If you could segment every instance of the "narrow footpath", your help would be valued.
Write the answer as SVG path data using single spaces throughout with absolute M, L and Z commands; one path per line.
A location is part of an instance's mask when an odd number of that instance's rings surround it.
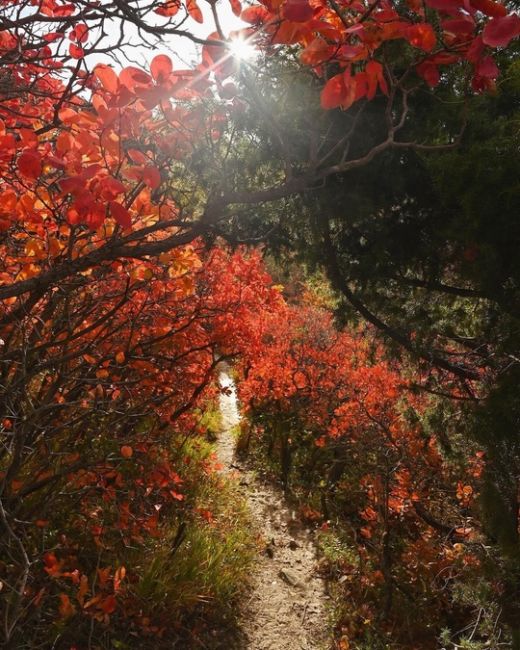
M 286 503 L 282 491 L 256 478 L 253 472 L 234 458 L 235 440 L 231 431 L 240 421 L 240 417 L 234 383 L 224 367 L 219 376 L 220 386 L 225 390 L 220 397 L 223 428 L 218 444 L 218 455 L 224 471 L 235 475 L 247 500 L 254 524 L 262 537 L 263 552 L 256 563 L 250 593 L 241 610 L 241 632 L 244 639 L 244 650 L 321 650 L 327 648 L 328 629 L 327 600 L 324 581 L 316 574 L 316 549 L 312 531 L 306 528 Z

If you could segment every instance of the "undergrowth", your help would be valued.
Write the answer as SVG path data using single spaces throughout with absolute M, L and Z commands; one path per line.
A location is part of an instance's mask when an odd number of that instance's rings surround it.
M 101 581 L 108 580 L 116 591 L 114 574 L 121 578 L 117 591 L 117 608 L 89 620 L 81 614 L 81 607 L 91 607 L 86 596 L 84 601 L 78 603 L 77 588 L 65 574 L 52 580 L 56 604 L 47 609 L 40 608 L 32 626 L 24 631 L 24 638 L 15 645 L 16 650 L 47 648 L 67 650 L 160 650 L 165 649 L 230 648 L 232 639 L 238 636 L 236 621 L 237 604 L 244 589 L 256 551 L 256 542 L 246 506 L 236 484 L 218 471 L 215 449 L 203 433 L 186 439 L 173 438 L 170 449 L 172 466 L 188 468 L 180 485 L 177 510 L 165 510 L 158 502 L 156 507 L 161 516 L 159 526 L 148 535 L 128 541 L 121 536 L 95 546 L 83 543 L 76 547 L 82 562 L 92 564 L 95 578 L 90 590 L 102 589 Z M 214 408 L 201 416 L 206 431 L 221 422 Z M 69 610 L 61 609 L 59 618 L 52 612 L 60 603 L 59 592 L 70 594 Z

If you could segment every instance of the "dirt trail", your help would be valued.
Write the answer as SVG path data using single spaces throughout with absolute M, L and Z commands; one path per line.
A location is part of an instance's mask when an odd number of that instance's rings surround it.
M 241 610 L 241 631 L 244 641 L 239 650 L 320 650 L 327 647 L 327 627 L 326 596 L 324 583 L 316 574 L 316 549 L 311 531 L 306 529 L 287 505 L 280 490 L 254 477 L 253 473 L 234 459 L 234 439 L 230 431 L 240 420 L 234 384 L 226 369 L 222 369 L 219 377 L 220 385 L 228 391 L 220 396 L 220 405 L 223 422 L 223 431 L 218 442 L 218 454 L 225 471 L 236 474 L 248 503 L 254 522 L 265 542 L 265 553 L 258 559 L 252 581 L 252 589 Z

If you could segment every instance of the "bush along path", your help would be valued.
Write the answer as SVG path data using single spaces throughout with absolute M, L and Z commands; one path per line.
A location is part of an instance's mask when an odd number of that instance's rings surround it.
M 281 490 L 256 478 L 251 470 L 236 461 L 234 456 L 235 440 L 232 431 L 240 421 L 234 382 L 224 366 L 218 379 L 223 390 L 220 399 L 223 429 L 218 444 L 218 456 L 224 472 L 235 475 L 241 486 L 250 509 L 253 521 L 259 532 L 260 553 L 252 579 L 251 590 L 244 600 L 240 617 L 242 637 L 240 650 L 316 650 L 329 647 L 326 640 L 330 637 L 327 622 L 327 599 L 324 582 L 317 573 L 316 548 L 311 530 L 306 529 L 285 501 Z

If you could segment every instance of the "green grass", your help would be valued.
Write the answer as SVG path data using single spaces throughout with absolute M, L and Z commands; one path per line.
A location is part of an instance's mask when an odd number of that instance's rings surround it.
M 177 549 L 173 550 L 177 530 L 174 526 L 148 554 L 142 554 L 137 566 L 140 578 L 135 586 L 134 595 L 145 615 L 172 629 L 177 629 L 181 648 L 214 647 L 226 647 L 227 641 L 218 642 L 211 635 L 216 633 L 233 635 L 239 599 L 247 587 L 248 580 L 257 551 L 257 543 L 245 501 L 234 482 L 220 474 L 209 474 L 200 478 L 193 508 L 195 514 L 186 526 L 185 535 Z M 211 454 L 212 446 L 207 443 L 196 442 L 188 452 L 202 456 Z M 157 648 L 163 647 L 155 641 L 150 647 Z M 200 639 L 200 646 L 195 642 Z
M 86 617 L 76 615 L 65 621 L 55 621 L 53 629 L 47 629 L 56 649 L 68 650 L 73 646 L 95 650 L 132 649 L 161 650 L 210 648 L 214 650 L 240 648 L 242 640 L 233 645 L 238 633 L 237 615 L 239 602 L 245 592 L 258 550 L 258 544 L 246 504 L 237 484 L 221 473 L 213 470 L 215 446 L 207 434 L 182 439 L 172 439 L 173 466 L 190 468 L 183 472 L 182 494 L 184 498 L 169 520 L 162 511 L 162 522 L 157 537 L 149 537 L 131 546 L 120 545 L 103 550 L 103 556 L 114 556 L 102 564 L 126 567 L 126 574 L 118 600 L 118 609 L 106 620 L 93 623 Z M 221 426 L 220 415 L 213 402 L 199 418 L 206 431 L 218 432 Z
M 204 511 L 212 513 L 210 522 L 201 515 L 187 525 L 185 537 L 177 550 L 172 552 L 173 535 L 161 541 L 161 547 L 154 549 L 149 562 L 144 561 L 141 566 L 142 576 L 136 590 L 136 595 L 143 603 L 152 604 L 151 613 L 158 608 L 186 612 L 195 610 L 199 604 L 211 602 L 224 605 L 240 593 L 255 553 L 255 545 L 246 509 L 235 488 L 229 481 L 219 477 L 218 485 L 205 486 L 201 501 Z

